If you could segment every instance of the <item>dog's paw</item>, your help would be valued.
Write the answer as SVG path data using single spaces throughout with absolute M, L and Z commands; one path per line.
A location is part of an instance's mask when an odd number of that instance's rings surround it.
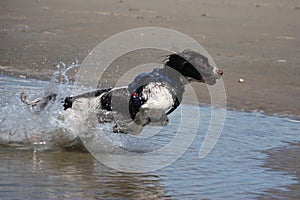
M 113 131 L 114 133 L 118 133 L 134 135 L 139 135 L 143 128 L 144 127 L 136 124 L 137 123 L 132 122 L 127 125 L 125 126 L 120 126 L 116 125 L 113 127 Z
M 140 126 L 143 126 L 151 124 L 153 126 L 165 126 L 168 124 L 169 120 L 164 110 L 159 110 L 155 109 L 149 110 L 151 109 L 140 109 L 140 110 L 137 114 L 134 120 L 134 123 Z

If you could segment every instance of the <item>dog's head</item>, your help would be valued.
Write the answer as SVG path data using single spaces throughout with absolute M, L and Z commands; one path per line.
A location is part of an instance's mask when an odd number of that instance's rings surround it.
M 214 85 L 215 84 L 217 79 L 218 79 L 222 76 L 223 72 L 223 71 L 211 65 L 210 64 L 207 57 L 197 52 L 190 50 L 184 50 L 183 52 L 169 55 L 168 58 L 165 63 L 168 66 L 176 70 L 188 80 L 191 81 L 196 81 L 206 83 L 210 85 Z

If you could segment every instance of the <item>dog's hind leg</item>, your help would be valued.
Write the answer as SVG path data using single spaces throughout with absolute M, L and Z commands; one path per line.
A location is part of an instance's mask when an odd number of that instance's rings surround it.
M 20 94 L 20 97 L 21 101 L 27 105 L 33 106 L 33 107 L 37 105 L 38 105 L 38 103 L 44 98 L 40 97 L 33 100 L 29 100 L 27 99 L 28 97 L 27 93 L 23 92 Z
M 53 93 L 51 93 L 43 97 L 40 97 L 33 100 L 28 100 L 27 98 L 27 94 L 24 92 L 22 92 L 20 96 L 21 101 L 27 105 L 31 106 L 32 107 L 38 107 L 39 112 L 40 111 L 47 106 L 48 102 L 51 101 L 55 101 L 57 95 Z

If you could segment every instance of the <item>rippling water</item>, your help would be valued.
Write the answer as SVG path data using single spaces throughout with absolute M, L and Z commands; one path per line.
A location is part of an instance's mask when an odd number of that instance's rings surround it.
M 91 154 L 78 151 L 72 151 L 64 149 L 77 136 L 66 130 L 57 118 L 61 112 L 54 106 L 47 110 L 47 114 L 37 115 L 19 100 L 19 94 L 25 90 L 31 91 L 31 97 L 39 96 L 44 93 L 44 89 L 49 87 L 49 82 L 1 76 L 0 81 L 0 103 L 1 107 L 0 120 L 0 161 L 0 199 L 7 199 L 144 199 L 199 199 L 203 198 L 214 199 L 225 198 L 234 199 L 257 198 L 269 189 L 286 190 L 286 185 L 298 183 L 296 177 L 292 174 L 273 171 L 262 167 L 266 156 L 263 151 L 271 148 L 288 146 L 288 142 L 300 142 L 300 122 L 292 119 L 269 116 L 259 113 L 252 113 L 228 111 L 223 131 L 221 136 L 212 152 L 204 159 L 198 159 L 199 150 L 207 129 L 210 118 L 210 107 L 200 107 L 201 118 L 195 139 L 184 155 L 171 165 L 157 171 L 146 173 L 126 173 L 116 171 L 105 166 L 95 159 Z M 178 113 L 181 109 L 191 111 L 191 116 L 187 116 L 190 123 L 198 123 L 198 119 L 192 115 L 197 106 L 184 104 L 173 114 L 169 125 L 163 129 L 163 133 L 158 136 L 158 140 L 152 141 L 150 146 L 157 148 L 161 144 L 172 139 Z M 51 90 L 67 92 L 68 86 L 52 85 Z M 145 151 L 145 145 L 139 145 L 134 142 L 128 144 L 129 139 L 125 137 L 128 145 L 136 145 L 134 150 Z M 185 129 L 187 138 L 194 130 Z

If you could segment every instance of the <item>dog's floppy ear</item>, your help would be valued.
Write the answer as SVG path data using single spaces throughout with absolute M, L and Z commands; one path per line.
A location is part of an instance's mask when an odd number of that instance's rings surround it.
M 193 78 L 197 80 L 201 80 L 202 78 L 202 77 L 198 70 L 189 62 L 184 58 L 178 54 L 171 54 L 170 56 L 169 54 L 168 60 L 164 63 L 168 66 L 174 69 L 184 76 L 187 77 Z
M 187 62 L 184 58 L 177 54 L 171 54 L 171 56 L 170 54 L 166 60 L 165 64 L 174 69 L 180 72 L 183 70 L 184 66 L 184 65 L 188 64 L 188 60 Z

